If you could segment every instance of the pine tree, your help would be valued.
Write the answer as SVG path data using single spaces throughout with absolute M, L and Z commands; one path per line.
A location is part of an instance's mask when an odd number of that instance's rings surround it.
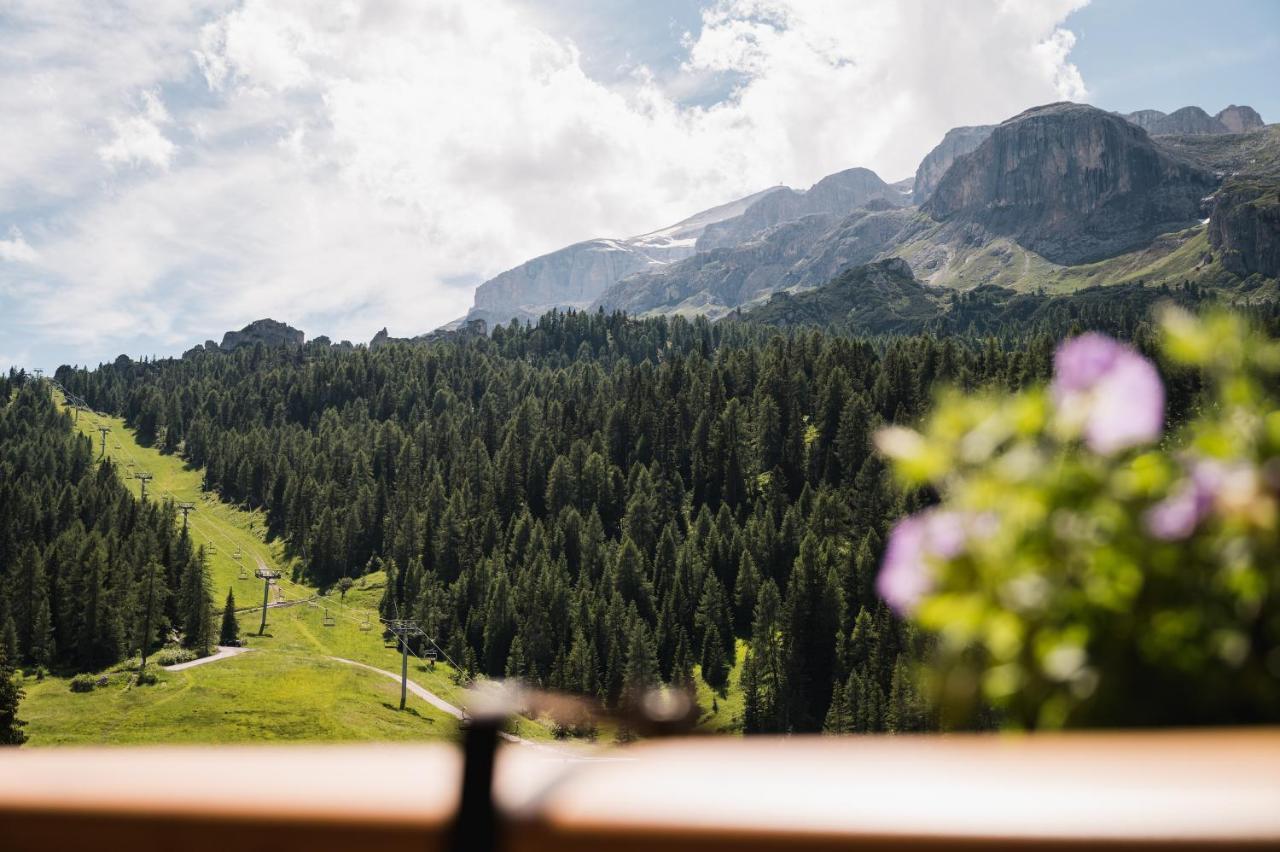
M 16 678 L 16 673 L 5 648 L 0 644 L 0 745 L 20 745 L 26 741 L 26 736 L 21 729 L 26 723 L 17 717 L 18 709 L 24 692 Z
M 179 595 L 180 601 L 179 606 L 183 631 L 183 645 L 201 655 L 208 653 L 212 631 L 212 614 L 213 608 L 206 566 L 206 556 L 202 546 L 189 562 L 183 573 Z
M 0 625 L 0 646 L 4 651 L 7 659 L 15 660 L 20 659 L 18 633 L 14 620 L 10 617 L 6 617 Z
M 760 685 L 759 681 L 758 662 L 755 654 L 748 650 L 744 658 L 741 677 L 741 685 L 743 693 L 743 733 L 756 733 L 762 730 Z
M 845 690 L 837 683 L 833 688 L 831 701 L 823 727 L 823 733 L 840 734 L 853 732 L 853 717 L 847 699 Z
M 657 656 L 647 625 L 640 619 L 635 619 L 632 625 L 628 642 L 627 660 L 625 665 L 623 694 L 626 702 L 634 705 L 641 701 L 646 691 L 658 682 L 659 676 Z
M 37 605 L 35 619 L 33 623 L 30 651 L 31 660 L 38 666 L 47 667 L 51 664 L 56 652 L 51 613 L 47 596 L 41 596 Z
M 723 645 L 718 628 L 713 622 L 707 627 L 703 640 L 703 646 L 701 663 L 703 680 L 714 689 L 722 691 L 727 685 L 729 667 L 724 654 Z
M 155 644 L 157 635 L 164 635 L 167 628 L 165 613 L 169 593 L 166 581 L 166 572 L 163 566 L 155 562 L 151 562 L 146 566 L 144 576 L 136 586 L 137 602 L 136 614 L 133 619 L 135 625 L 133 645 L 149 650 Z
M 218 644 L 226 646 L 238 644 L 239 626 L 235 608 L 235 602 L 233 590 L 229 589 L 221 621 Z

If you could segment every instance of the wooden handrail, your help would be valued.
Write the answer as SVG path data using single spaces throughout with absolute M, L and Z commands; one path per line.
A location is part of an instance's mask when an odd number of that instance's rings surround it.
M 518 852 L 542 850 L 746 850 L 1072 848 L 1280 848 L 1280 729 L 1189 732 L 990 736 L 720 738 L 658 741 L 584 755 L 531 746 L 507 745 L 499 757 L 495 798 L 503 825 L 502 848 Z M 459 751 L 448 745 L 33 749 L 0 751 L 0 847 L 7 852 L 78 848 L 218 850 L 446 850 L 462 772 Z

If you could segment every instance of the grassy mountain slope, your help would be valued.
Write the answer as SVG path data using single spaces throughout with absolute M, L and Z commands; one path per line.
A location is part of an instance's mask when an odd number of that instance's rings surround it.
M 917 230 L 909 240 L 885 254 L 905 259 L 922 283 L 965 290 L 984 285 L 995 285 L 1025 292 L 1069 293 L 1086 287 L 1142 281 L 1150 284 L 1190 282 L 1233 289 L 1241 285 L 1240 279 L 1225 270 L 1209 245 L 1205 225 L 1161 235 L 1148 246 L 1094 263 L 1071 266 L 1057 265 L 1003 237 L 980 242 L 953 238 L 943 226 L 935 225 Z
M 71 693 L 67 679 L 26 677 L 21 711 L 32 743 L 231 742 L 264 740 L 423 740 L 455 737 L 458 724 L 452 717 L 411 695 L 405 713 L 398 712 L 399 686 L 386 677 L 328 659 L 334 655 L 398 673 L 401 658 L 395 648 L 383 644 L 377 620 L 377 606 L 385 576 L 370 575 L 342 601 L 336 596 L 319 598 L 315 589 L 288 581 L 291 567 L 278 544 L 263 542 L 264 519 L 260 513 L 247 512 L 201 493 L 202 474 L 179 459 L 140 445 L 120 419 L 81 413 L 77 428 L 101 446 L 97 423 L 111 427 L 106 452 L 129 476 L 139 468 L 153 474 L 147 495 L 198 503 L 189 520 L 195 543 L 209 548 L 213 596 L 219 612 L 228 588 L 234 589 L 239 609 L 262 606 L 262 582 L 252 576 L 257 558 L 283 571 L 282 594 L 290 606 L 269 609 L 266 635 L 257 637 L 261 608 L 239 614 L 241 633 L 248 637 L 249 653 L 176 672 L 159 671 L 159 684 L 141 687 L 131 686 L 127 662 L 105 673 L 109 683 L 88 693 Z M 451 666 L 442 661 L 433 669 L 411 657 L 410 679 L 455 705 L 465 704 L 463 690 L 453 682 Z M 527 739 L 550 739 L 547 726 L 520 719 L 517 732 Z M 136 495 L 140 491 L 139 480 L 125 480 Z M 324 626 L 326 607 L 336 624 Z M 359 628 L 367 616 L 373 629 Z

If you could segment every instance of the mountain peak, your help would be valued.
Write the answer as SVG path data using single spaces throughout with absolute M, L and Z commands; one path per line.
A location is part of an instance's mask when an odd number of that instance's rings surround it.
M 1029 109 L 1000 124 L 978 148 L 952 165 L 922 209 L 937 221 L 954 222 L 1009 237 L 1056 264 L 1076 264 L 1101 259 L 1148 242 L 1158 234 L 1194 224 L 1200 217 L 1202 199 L 1212 192 L 1217 183 L 1209 172 L 1168 154 L 1127 118 L 1086 105 L 1062 102 Z
M 259 342 L 269 347 L 284 346 L 302 346 L 305 340 L 305 333 L 287 324 L 269 318 L 264 318 L 251 322 L 239 331 L 229 331 L 224 334 L 222 342 L 219 347 L 223 351 L 231 351 L 242 346 L 251 346 Z

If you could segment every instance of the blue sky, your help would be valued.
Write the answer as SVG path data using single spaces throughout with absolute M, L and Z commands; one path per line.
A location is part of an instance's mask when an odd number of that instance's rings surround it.
M 1214 4 L 1125 0 L 859 0 L 648 0 L 353 0 L 344 4 L 283 0 L 205 0 L 159 5 L 149 0 L 9 0 L 0 7 L 0 224 L 0 365 L 94 364 L 118 355 L 169 355 L 265 315 L 338 339 L 368 340 L 383 325 L 398 335 L 421 333 L 466 312 L 475 284 L 532 256 L 590 236 L 633 236 L 778 182 L 803 187 L 832 172 L 860 164 L 891 180 L 904 178 L 950 126 L 995 122 L 1037 103 L 1070 98 L 1117 110 L 1250 103 L 1268 120 L 1280 119 L 1280 3 L 1238 0 Z
M 1169 112 L 1185 105 L 1198 105 L 1213 113 L 1231 103 L 1252 105 L 1268 123 L 1280 121 L 1280 4 L 1271 0 L 1166 0 L 1156 3 L 1133 0 L 1097 1 L 1067 17 L 1065 25 L 1076 34 L 1077 41 L 1071 55 L 1090 89 L 1090 101 L 1103 108 L 1121 111 L 1150 108 Z

